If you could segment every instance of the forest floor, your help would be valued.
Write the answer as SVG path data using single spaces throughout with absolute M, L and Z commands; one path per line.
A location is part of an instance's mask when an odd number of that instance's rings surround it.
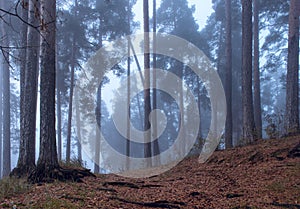
M 84 178 L 82 183 L 68 182 L 64 183 L 60 182 L 31 185 L 25 192 L 0 198 L 0 208 L 7 208 L 116 208 L 120 209 L 143 208 L 216 208 L 244 209 L 265 208 L 300 208 L 300 157 L 289 158 L 288 154 L 300 141 L 300 136 L 283 139 L 262 141 L 258 144 L 221 151 L 216 151 L 206 163 L 199 165 L 197 157 L 191 157 L 184 160 L 172 169 L 160 175 L 149 178 L 137 179 L 130 179 L 111 174 Z

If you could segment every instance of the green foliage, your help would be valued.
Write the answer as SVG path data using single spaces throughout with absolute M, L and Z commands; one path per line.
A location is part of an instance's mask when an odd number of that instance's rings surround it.
M 76 205 L 64 200 L 65 199 L 56 199 L 49 197 L 45 201 L 39 204 L 34 205 L 32 208 L 37 208 L 35 209 L 42 208 L 46 209 L 61 208 L 70 209 L 74 209 L 78 208 L 78 205 Z
M 25 179 L 21 179 L 5 177 L 1 180 L 0 181 L 0 199 L 5 198 L 19 194 L 23 193 L 29 190 L 30 188 L 30 186 Z
M 277 64 L 284 64 L 285 60 L 284 60 L 282 54 L 279 52 L 287 47 L 286 43 L 287 43 L 288 19 L 289 4 L 288 1 L 282 0 L 269 0 L 265 1 L 260 1 L 260 26 L 261 30 L 266 30 L 269 32 L 265 38 L 264 42 L 262 46 L 262 52 L 265 53 L 268 59 L 271 58 L 273 64 L 275 60 Z M 276 70 L 279 65 L 269 66 L 270 62 L 267 62 L 264 68 L 268 68 Z
M 274 138 L 278 138 L 284 134 L 284 111 L 282 110 L 278 110 L 273 113 L 267 114 L 266 114 L 264 118 L 267 123 L 265 130 L 265 131 L 269 138 L 273 139 Z
M 193 15 L 195 11 L 195 5 L 189 7 L 187 0 L 163 0 L 157 12 L 157 21 L 158 31 L 161 32 L 173 34 L 185 39 L 189 41 L 198 46 L 200 41 L 201 41 L 200 34 L 198 31 L 199 27 L 195 20 Z
M 70 162 L 65 162 L 67 161 L 63 160 L 59 162 L 60 166 L 64 167 L 65 168 L 84 168 L 85 166 L 83 162 L 76 158 L 72 158 L 71 160 L 70 158 Z

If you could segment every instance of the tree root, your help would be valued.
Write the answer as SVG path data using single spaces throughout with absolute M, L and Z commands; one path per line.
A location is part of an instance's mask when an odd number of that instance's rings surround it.
M 18 166 L 13 169 L 10 173 L 9 175 L 10 177 L 23 178 L 28 177 L 29 174 L 35 169 L 35 165 L 21 165 L 23 166 Z
M 28 182 L 33 184 L 38 183 L 51 183 L 55 180 L 63 181 L 82 182 L 82 178 L 89 176 L 97 177 L 92 173 L 91 173 L 89 169 L 83 169 L 85 168 L 79 169 L 69 169 L 63 168 L 59 166 L 53 166 L 39 165 L 41 166 L 37 166 L 29 175 L 28 178 Z
M 143 206 L 157 208 L 175 208 L 180 209 L 180 206 L 184 206 L 187 205 L 183 202 L 172 201 L 172 202 L 164 200 L 157 201 L 151 202 L 140 202 L 128 200 L 122 198 L 116 197 L 110 197 L 110 199 L 117 200 L 121 202 L 132 204 Z
M 105 186 L 105 187 L 109 185 L 113 186 L 117 186 L 126 187 L 137 189 L 142 188 L 155 188 L 162 187 L 162 185 L 154 184 L 146 184 L 138 185 L 133 183 L 120 181 L 116 181 L 112 182 L 106 182 L 102 185 L 104 186 Z
M 295 146 L 292 150 L 289 151 L 288 156 L 288 157 L 293 158 L 300 157 L 300 141 L 299 144 Z

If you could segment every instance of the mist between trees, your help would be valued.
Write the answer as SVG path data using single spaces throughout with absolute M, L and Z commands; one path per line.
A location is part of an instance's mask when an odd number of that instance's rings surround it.
M 141 11 L 133 11 L 133 6 L 140 0 L 97 0 L 17 1 L 9 0 L 0 2 L 1 51 L 0 86 L 0 177 L 9 175 L 13 167 L 13 175 L 30 175 L 32 179 L 39 179 L 42 172 L 60 168 L 61 162 L 76 162 L 99 173 L 109 172 L 109 168 L 103 169 L 102 164 L 112 158 L 98 140 L 91 144 L 89 152 L 93 153 L 94 162 L 90 160 L 82 149 L 83 138 L 99 138 L 99 127 L 102 134 L 111 138 L 110 144 L 116 150 L 124 155 L 138 158 L 155 156 L 171 147 L 179 132 L 181 120 L 188 120 L 180 115 L 180 110 L 189 111 L 190 102 L 184 93 L 187 87 L 192 92 L 197 102 L 200 118 L 200 125 L 196 142 L 189 154 L 199 154 L 209 130 L 211 118 L 211 104 L 208 92 L 200 78 L 187 66 L 172 57 L 156 54 L 154 46 L 152 53 L 137 57 L 133 56 L 134 48 L 129 44 L 125 47 L 129 56 L 116 65 L 104 77 L 103 81 L 93 81 L 84 89 L 73 91 L 80 74 L 84 71 L 84 63 L 100 48 L 111 41 L 134 33 L 138 30 L 171 34 L 184 39 L 198 47 L 212 62 L 222 81 L 226 96 L 227 110 L 226 126 L 218 149 L 223 149 L 252 143 L 260 139 L 276 138 L 299 134 L 299 16 L 300 10 L 299 1 L 264 0 L 229 0 L 223 1 L 213 0 L 213 12 L 208 18 L 205 26 L 200 30 L 195 18 L 197 14 L 194 6 L 189 6 L 188 0 L 168 0 L 154 1 L 143 0 Z M 118 108 L 120 95 L 119 82 L 127 82 L 127 101 L 130 120 L 126 124 L 135 126 L 139 130 L 151 129 L 152 134 L 157 132 L 157 125 L 150 124 L 149 117 L 151 110 L 160 109 L 167 117 L 166 129 L 158 139 L 151 143 L 148 135 L 143 145 L 130 142 L 130 131 L 125 137 L 120 135 L 112 120 L 112 115 Z M 178 82 L 180 102 L 178 103 L 163 91 L 157 90 L 165 78 L 156 76 L 154 68 L 159 68 L 173 73 L 184 82 Z M 157 87 L 143 91 L 136 95 L 130 95 L 132 86 L 137 85 L 137 81 L 129 79 L 133 73 L 139 73 L 144 85 Z M 97 121 L 94 132 L 80 126 L 78 121 L 96 116 Z M 81 100 L 83 94 L 89 94 L 89 88 L 97 89 L 97 93 L 89 98 L 95 101 L 96 110 L 87 105 L 90 101 Z M 165 160 L 158 157 L 156 161 L 146 160 L 147 166 L 158 166 Z M 135 12 L 143 11 L 144 19 L 138 21 L 134 20 Z M 129 170 L 134 167 L 129 161 L 121 166 L 121 170 Z M 174 156 L 186 149 L 183 142 Z M 153 10 L 149 18 L 149 6 L 151 2 Z M 148 47 L 147 36 L 142 47 Z M 187 138 L 190 133 L 184 133 Z

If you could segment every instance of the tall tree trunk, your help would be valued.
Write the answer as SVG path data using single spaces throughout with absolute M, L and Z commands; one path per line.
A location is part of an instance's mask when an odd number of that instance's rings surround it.
M 25 81 L 26 61 L 26 57 L 27 49 L 26 51 L 27 45 L 27 36 L 28 26 L 24 22 L 21 27 L 22 32 L 21 35 L 21 40 L 24 47 L 25 48 L 20 49 L 20 100 L 20 140 L 19 153 L 19 158 L 21 157 L 20 156 L 24 156 L 25 148 L 24 140 L 21 140 L 25 138 L 24 133 L 25 129 L 24 128 L 24 119 L 25 121 L 24 114 L 24 103 Z M 28 20 L 28 8 L 29 4 L 28 0 L 22 0 L 22 4 L 21 15 L 22 19 L 27 22 Z
M 127 108 L 128 114 L 127 123 L 126 144 L 126 170 L 129 170 L 130 168 L 130 133 L 131 135 L 130 130 L 131 114 L 130 99 L 130 90 L 131 86 L 130 73 L 130 60 L 131 62 L 130 55 L 130 37 L 128 37 L 127 55 L 127 106 L 128 104 Z M 128 24 L 128 36 L 131 34 L 130 17 L 131 17 L 130 4 L 130 0 L 128 0 L 128 14 L 127 18 Z
M 156 0 L 153 0 L 153 44 L 153 72 L 152 76 L 153 76 L 152 80 L 153 84 L 153 110 L 157 109 L 157 87 L 156 64 L 157 59 L 156 52 L 156 26 L 157 28 L 156 19 Z M 158 136 L 157 138 L 153 143 L 153 155 L 156 156 L 157 161 L 153 163 L 157 166 L 161 165 L 160 164 L 160 160 L 159 156 L 160 152 L 159 145 Z M 156 136 L 157 136 L 157 129 L 158 123 L 157 119 L 157 115 L 155 112 L 154 116 L 154 120 L 153 118 L 154 123 L 152 124 L 153 128 L 153 135 Z
M 3 176 L 8 176 L 10 172 L 11 168 L 11 160 L 10 133 L 10 80 L 9 53 L 9 49 L 7 48 L 8 49 L 3 52 L 3 61 L 2 65 L 3 69 L 3 82 L 1 82 L 3 86 Z M 6 23 L 5 23 L 7 20 L 3 21 L 1 21 L 1 26 L 2 46 L 8 47 L 9 45 L 9 38 L 7 32 Z M 0 4 L 2 6 L 1 7 L 5 9 L 6 7 L 3 0 Z
M 152 155 L 151 150 L 151 136 L 150 132 L 146 132 L 151 128 L 150 126 L 149 115 L 151 110 L 150 91 L 150 58 L 149 47 L 150 49 L 149 42 L 149 4 L 148 0 L 143 0 L 143 4 L 144 26 L 144 77 L 144 129 L 145 133 L 144 138 L 145 142 L 144 143 L 144 155 L 146 162 L 146 167 L 150 167 L 152 166 L 151 155 Z
M 62 122 L 61 99 L 61 88 L 58 84 L 57 87 L 57 91 L 56 89 L 57 95 L 57 107 L 56 105 L 57 113 L 57 137 L 58 137 L 57 141 L 58 145 L 57 148 L 58 156 L 58 160 L 61 161 L 62 159 L 62 128 Z
M 72 44 L 71 67 L 71 75 L 70 88 L 69 103 L 68 122 L 67 135 L 66 154 L 66 162 L 68 163 L 70 162 L 71 148 L 71 137 L 72 119 L 72 113 L 73 101 L 74 83 L 75 66 L 76 58 L 76 36 L 74 32 L 73 34 Z M 77 14 L 78 2 L 79 1 L 75 0 L 75 17 L 77 17 Z
M 2 66 L 0 69 L 0 180 L 2 177 L 2 169 L 3 161 L 2 157 L 3 151 L 2 147 L 3 141 L 3 136 L 2 138 L 3 130 L 2 132 L 3 124 L 3 98 L 2 100 L 3 92 L 3 77 Z M 1 66 L 3 62 L 4 61 L 1 55 L 0 58 L 0 62 Z
M 253 13 L 254 19 L 253 33 L 254 45 L 253 69 L 253 73 L 254 79 L 253 77 L 254 87 L 254 117 L 255 121 L 256 133 L 258 138 L 262 138 L 262 117 L 261 106 L 260 85 L 260 80 L 259 59 L 259 0 L 254 0 L 254 15 Z
M 56 15 L 56 0 L 49 1 L 45 0 L 41 0 L 41 17 L 42 21 L 41 30 L 42 39 L 41 44 L 41 74 L 40 97 L 40 149 L 39 158 L 37 164 L 37 170 L 45 173 L 50 172 L 59 167 L 57 155 L 56 144 L 55 121 L 55 78 L 56 74 L 55 57 L 56 56 L 55 49 L 56 42 L 55 39 L 56 29 L 55 25 Z M 47 23 L 47 25 L 43 24 Z
M 94 173 L 100 173 L 100 155 L 101 137 L 102 121 L 102 97 L 102 86 L 103 82 L 101 81 L 99 81 L 100 83 L 98 88 L 97 97 L 96 118 L 97 117 L 98 128 L 96 128 L 95 149 L 95 156 L 94 169 Z M 100 20 L 99 31 L 99 39 L 98 46 L 100 49 L 103 45 L 103 32 L 102 34 L 103 26 L 102 28 L 103 21 L 101 16 L 100 15 L 99 22 Z
M 41 0 L 41 34 L 42 38 L 41 45 L 41 68 L 40 81 L 41 79 L 40 88 L 40 148 L 39 157 L 36 168 L 29 174 L 28 180 L 33 183 L 42 182 L 49 178 L 61 180 L 66 180 L 79 181 L 84 176 L 91 176 L 92 174 L 87 170 L 83 170 L 79 172 L 75 169 L 69 170 L 65 169 L 61 169 L 58 162 L 56 142 L 55 119 L 55 98 L 56 76 L 56 40 L 55 42 L 56 34 L 56 0 L 51 1 L 45 0 Z
M 94 173 L 100 173 L 100 156 L 101 136 L 102 120 L 102 111 L 101 113 L 102 107 L 101 109 L 102 103 L 102 82 L 101 80 L 97 93 L 97 101 L 96 114 L 96 118 L 98 127 L 96 127 L 95 144 L 95 148 L 94 169 Z M 100 43 L 101 45 L 102 43 L 102 39 Z
M 68 163 L 70 162 L 71 148 L 71 136 L 72 118 L 72 113 L 73 101 L 74 83 L 75 64 L 75 45 L 76 43 L 75 34 L 73 34 L 72 52 L 71 71 L 70 91 L 69 100 L 68 120 L 67 136 L 66 153 L 66 162 Z
M 197 76 L 196 80 L 197 84 L 196 90 L 197 96 L 197 105 L 199 113 L 200 118 L 199 123 L 198 140 L 199 145 L 201 146 L 200 149 L 202 149 L 202 143 L 203 143 L 202 139 L 202 135 L 201 118 L 201 81 L 199 77 Z
M 7 50 L 6 52 L 4 52 L 5 59 L 3 65 L 3 176 L 8 176 L 11 170 L 11 154 L 10 135 L 11 135 L 10 130 L 10 125 L 11 121 L 10 116 L 10 77 L 9 58 L 9 54 Z M 5 38 L 3 42 L 4 42 L 4 46 L 8 46 L 8 44 L 9 44 L 7 35 L 4 35 Z M 4 34 L 6 33 L 1 33 Z
M 100 131 L 98 127 L 96 127 L 95 143 L 95 156 L 94 169 L 94 173 L 100 173 Z
M 75 104 L 76 118 L 77 140 L 77 146 L 78 160 L 81 164 L 82 162 L 82 153 L 81 140 L 82 142 L 81 138 L 81 134 L 80 119 L 81 115 L 80 117 L 79 102 L 79 98 L 78 91 L 75 91 Z
M 242 87 L 243 121 L 243 137 L 246 143 L 252 143 L 256 138 L 255 126 L 254 121 L 253 105 L 252 86 L 252 0 L 242 0 L 242 69 L 243 73 L 242 82 Z
M 129 38 L 130 42 L 130 47 L 133 53 L 134 61 L 135 59 L 136 66 L 139 72 L 140 78 L 142 82 L 143 84 L 144 82 L 144 78 L 142 72 L 141 67 L 138 60 L 137 56 L 135 52 L 135 50 L 132 44 L 130 39 Z M 140 118 L 141 120 L 141 124 L 143 124 L 142 112 L 140 102 L 140 97 L 138 93 L 137 97 L 137 101 L 138 105 L 137 103 Z
M 298 79 L 299 71 L 299 15 L 300 5 L 299 0 L 290 0 L 289 21 L 288 47 L 287 75 L 286 92 L 286 135 L 294 135 L 299 133 L 299 77 Z
M 130 131 L 131 115 L 130 98 L 130 90 L 131 86 L 130 73 L 130 45 L 128 41 L 127 64 L 127 108 L 128 114 L 127 123 L 126 144 L 126 170 L 129 170 L 130 168 Z
M 179 124 L 184 124 L 185 122 L 185 118 L 184 101 L 183 88 L 184 68 L 185 68 L 183 64 L 181 63 L 177 65 L 178 67 L 179 73 L 178 77 L 180 78 L 179 84 L 177 85 L 181 86 L 179 88 L 179 110 L 181 115 Z M 179 155 L 182 156 L 184 155 L 185 151 L 185 138 L 186 138 L 184 125 L 182 126 L 180 126 L 180 133 L 181 131 L 180 139 L 181 141 L 179 149 Z
M 23 108 L 23 114 L 22 112 L 23 119 L 21 123 L 22 134 L 20 140 L 20 152 L 17 166 L 12 173 L 13 175 L 22 176 L 27 176 L 30 171 L 35 167 L 35 151 L 36 129 L 36 121 L 37 99 L 37 83 L 39 51 L 39 44 L 38 39 L 39 34 L 33 27 L 28 27 L 27 38 L 27 45 L 28 45 L 26 53 L 25 83 L 22 108 Z M 39 4 L 38 0 L 29 1 L 28 22 L 33 25 L 37 25 L 38 23 L 37 17 L 39 9 Z
M 227 0 L 225 1 L 226 13 L 226 46 L 225 55 L 226 59 L 225 86 L 225 90 L 227 106 L 227 112 L 225 128 L 225 144 L 226 148 L 230 148 L 233 146 L 232 133 L 232 34 L 231 13 L 231 0 Z
M 58 161 L 60 162 L 62 159 L 62 112 L 61 108 L 62 104 L 61 99 L 61 84 L 61 74 L 60 76 L 61 71 L 58 66 L 58 56 L 56 56 L 56 60 L 55 63 L 57 76 L 56 77 L 56 94 L 57 100 L 56 104 L 57 118 L 57 147 Z M 56 48 L 55 50 L 57 51 L 58 46 L 56 44 Z

